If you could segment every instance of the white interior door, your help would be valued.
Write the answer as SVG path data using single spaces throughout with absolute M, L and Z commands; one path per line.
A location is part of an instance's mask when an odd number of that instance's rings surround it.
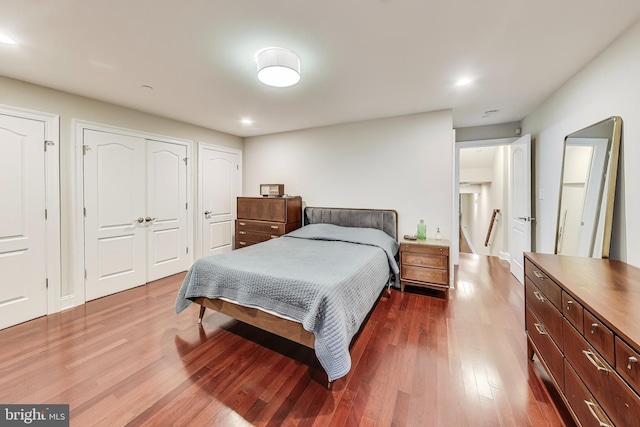
M 524 284 L 524 264 L 523 253 L 531 250 L 531 221 L 535 219 L 531 217 L 531 139 L 528 133 L 510 145 L 511 170 L 510 175 L 510 193 L 511 205 L 509 222 L 510 226 L 509 234 L 511 259 L 510 268 L 511 272 L 520 282 Z
M 45 221 L 46 191 L 44 142 L 45 138 L 45 124 L 41 121 L 0 114 L 0 297 L 0 329 L 47 314 L 46 263 L 46 230 Z
M 202 242 L 200 256 L 206 256 L 233 250 L 234 220 L 236 216 L 236 199 L 240 194 L 239 154 L 219 150 L 201 144 L 199 148 L 199 202 L 200 226 Z
M 187 146 L 157 141 L 147 140 L 147 191 L 148 207 L 145 222 L 147 226 L 147 235 L 148 267 L 147 281 L 151 281 L 184 271 L 188 268 L 187 217 Z
M 85 153 L 84 158 L 85 243 L 86 300 L 92 300 L 146 283 L 146 208 L 145 139 L 85 129 L 84 134 Z

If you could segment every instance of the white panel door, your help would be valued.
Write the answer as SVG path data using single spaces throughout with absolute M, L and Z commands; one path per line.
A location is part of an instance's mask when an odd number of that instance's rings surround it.
M 231 251 L 233 247 L 234 221 L 236 214 L 236 199 L 240 192 L 239 187 L 239 154 L 221 151 L 202 145 L 199 150 L 199 199 L 200 226 L 202 242 L 201 257 Z
M 187 168 L 186 164 L 187 146 L 163 142 L 147 140 L 147 215 L 145 219 L 147 226 L 147 256 L 148 260 L 147 273 L 147 281 L 151 281 L 184 271 L 188 269 L 187 234 Z
M 524 252 L 531 250 L 531 209 L 531 139 L 529 133 L 511 144 L 510 149 L 511 165 L 510 188 L 512 205 L 510 211 L 510 231 L 509 235 L 511 259 L 510 266 L 511 273 L 522 283 L 524 283 Z
M 41 121 L 4 115 L 0 115 L 0 311 L 0 329 L 47 314 L 45 205 L 46 199 L 45 162 L 44 142 L 45 138 L 45 124 Z
M 144 284 L 146 280 L 146 206 L 145 139 L 85 129 L 84 134 L 85 153 L 84 162 L 85 237 L 86 300 L 91 300 Z

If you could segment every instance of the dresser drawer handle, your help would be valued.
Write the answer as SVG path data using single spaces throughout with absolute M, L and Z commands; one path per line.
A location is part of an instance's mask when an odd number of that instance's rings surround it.
M 603 362 L 599 360 L 597 356 L 592 352 L 588 350 L 582 350 L 583 353 L 594 366 L 600 371 L 602 371 L 608 374 L 609 370 L 604 364 Z
M 270 237 L 273 239 L 280 237 L 277 235 L 271 235 Z
M 536 297 L 539 301 L 544 303 L 546 301 L 544 297 L 537 291 L 535 291 L 533 292 Z
M 569 301 L 571 300 L 567 301 L 567 308 L 566 306 L 567 311 L 569 311 L 571 307 L 571 306 L 573 303 L 573 301 Z
M 540 324 L 536 323 L 534 323 L 535 328 L 536 328 L 540 335 L 547 335 L 547 334 L 544 329 Z
M 591 329 L 590 333 L 593 334 L 596 332 L 596 327 L 597 329 L 599 325 L 596 323 L 592 323 L 591 325 Z
M 244 222 L 239 222 L 238 224 L 241 226 L 246 226 L 246 223 Z
M 244 246 L 248 243 L 245 242 L 244 242 L 241 241 L 237 243 L 240 245 Z
M 246 231 L 239 231 L 239 234 L 244 235 L 246 234 Z
M 598 422 L 600 427 L 612 427 L 611 425 L 602 420 L 605 416 L 601 414 L 601 409 L 597 405 L 592 402 L 588 400 L 583 401 L 587 406 L 592 415 Z
M 280 228 L 276 225 L 271 225 L 270 228 L 273 229 L 277 229 Z
M 539 279 L 544 280 L 545 278 L 545 276 L 538 271 L 536 270 L 533 271 L 533 272 L 535 276 Z
M 632 369 L 632 363 L 637 363 L 638 361 L 637 357 L 631 356 L 628 359 L 628 363 L 627 367 L 629 371 L 630 370 Z

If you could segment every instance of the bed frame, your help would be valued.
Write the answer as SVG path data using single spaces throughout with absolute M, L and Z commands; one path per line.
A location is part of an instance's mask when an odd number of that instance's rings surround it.
M 246 307 L 219 299 L 212 299 L 200 297 L 193 301 L 201 306 L 197 323 L 201 324 L 206 309 L 209 308 L 256 327 L 267 331 L 313 349 L 315 340 L 313 333 L 305 330 L 301 323 L 276 316 L 255 308 Z M 304 224 L 326 223 L 343 226 L 356 227 L 363 227 L 379 229 L 385 232 L 395 239 L 398 240 L 397 212 L 393 210 L 361 209 L 306 207 L 304 211 Z M 332 381 L 328 382 L 328 390 L 332 389 Z

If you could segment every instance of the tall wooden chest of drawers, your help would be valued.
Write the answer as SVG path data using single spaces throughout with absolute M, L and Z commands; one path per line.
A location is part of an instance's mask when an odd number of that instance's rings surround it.
M 618 261 L 531 253 L 525 253 L 525 319 L 529 357 L 536 354 L 546 369 L 576 422 L 583 426 L 640 426 L 640 269 Z
M 237 219 L 235 223 L 235 249 L 241 248 L 275 238 L 301 227 L 302 223 L 302 199 L 298 196 L 292 197 L 237 197 Z

